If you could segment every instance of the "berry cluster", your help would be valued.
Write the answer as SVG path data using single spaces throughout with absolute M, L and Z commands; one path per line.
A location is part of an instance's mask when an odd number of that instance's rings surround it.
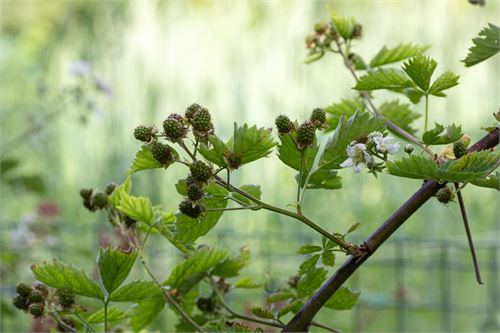
M 211 167 L 202 161 L 195 161 L 190 166 L 190 175 L 185 179 L 187 187 L 186 192 L 187 196 L 179 205 L 180 212 L 192 218 L 198 218 L 205 210 L 205 208 L 202 201 L 205 196 L 205 192 L 204 190 L 213 175 Z
M 40 284 L 36 284 L 33 286 L 23 282 L 19 282 L 16 287 L 16 295 L 13 299 L 13 305 L 17 308 L 24 311 L 28 312 L 36 318 L 40 318 L 44 315 L 46 304 L 49 293 L 47 286 Z
M 327 127 L 326 122 L 326 115 L 324 110 L 320 108 L 317 108 L 312 111 L 310 118 L 306 121 L 299 125 L 293 122 L 285 115 L 280 115 L 276 118 L 275 123 L 277 130 L 280 135 L 292 134 L 292 136 L 295 140 L 298 148 L 302 150 L 313 145 L 316 136 L 315 132 Z
M 310 50 L 311 54 L 318 53 L 323 53 L 326 51 L 331 50 L 331 46 L 332 42 L 339 43 L 339 34 L 335 27 L 334 23 L 319 22 L 314 25 L 314 33 L 306 37 L 305 41 L 306 47 Z M 354 26 L 348 39 L 358 39 L 362 37 L 362 26 L 356 23 Z

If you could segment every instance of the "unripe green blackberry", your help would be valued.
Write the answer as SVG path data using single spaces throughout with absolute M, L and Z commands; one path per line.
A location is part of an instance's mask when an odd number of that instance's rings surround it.
M 49 291 L 48 287 L 45 285 L 41 283 L 37 283 L 34 285 L 34 289 L 39 291 L 43 294 L 45 298 L 48 297 Z
M 198 201 L 203 198 L 204 194 L 204 192 L 203 190 L 198 184 L 194 183 L 192 184 L 190 184 L 187 188 L 187 197 L 192 201 Z
M 317 108 L 313 110 L 311 115 L 310 120 L 317 128 L 321 128 L 326 122 L 326 114 L 324 110 L 320 108 Z
M 131 228 L 132 227 L 136 224 L 137 220 L 134 219 L 129 217 L 130 216 L 125 215 L 124 220 L 124 222 L 127 228 Z
M 214 299 L 210 297 L 211 298 L 200 297 L 199 299 L 198 297 L 196 304 L 199 310 L 210 313 L 214 311 L 216 306 L 216 303 Z
M 142 125 L 137 127 L 134 130 L 134 136 L 137 140 L 145 142 L 150 142 L 153 135 L 153 128 L 151 127 L 147 127 Z
M 458 141 L 453 144 L 453 150 L 454 154 L 457 159 L 467 154 L 468 152 L 467 146 L 462 142 L 460 141 Z
M 203 108 L 199 105 L 200 104 L 195 103 L 191 105 L 186 109 L 185 114 L 184 116 L 189 120 L 193 119 L 195 113 L 201 109 Z
M 20 296 L 28 297 L 33 290 L 31 286 L 27 283 L 23 282 L 19 282 L 16 286 L 16 290 L 17 294 L 22 295 Z
M 116 188 L 117 186 L 117 184 L 113 182 L 109 182 L 111 183 L 108 183 L 105 189 L 105 192 L 107 195 L 111 195 Z
M 17 309 L 24 310 L 24 311 L 28 310 L 29 304 L 29 303 L 26 297 L 25 296 L 17 295 L 13 298 L 12 303 Z
M 168 119 L 173 119 L 179 121 L 181 123 L 185 122 L 184 121 L 184 117 L 182 115 L 175 113 L 173 113 L 168 116 Z
M 84 188 L 80 190 L 80 196 L 84 199 L 89 200 L 91 198 L 93 191 L 92 189 L 88 189 Z
M 156 141 L 154 141 L 151 145 L 151 149 L 153 157 L 159 162 L 163 165 L 167 165 L 173 162 L 173 158 L 172 153 L 168 145 L 166 145 Z
M 194 179 L 194 178 L 191 174 L 187 176 L 185 180 L 188 187 L 189 186 L 192 184 L 199 184 L 199 182 Z
M 99 192 L 94 193 L 92 197 L 92 202 L 96 207 L 101 208 L 99 209 L 105 208 L 108 203 L 108 196 L 106 193 L 102 192 L 99 191 Z
M 201 132 L 208 132 L 211 128 L 212 127 L 211 122 L 211 116 L 209 112 L 206 108 L 202 108 L 196 112 L 193 117 L 192 124 L 194 130 Z
M 42 317 L 44 313 L 44 304 L 40 303 L 33 303 L 29 305 L 28 312 L 34 316 L 36 318 Z
M 290 120 L 286 115 L 280 115 L 275 119 L 275 124 L 277 128 L 279 134 L 284 134 L 288 133 L 293 130 L 294 126 L 292 122 Z
M 212 175 L 212 171 L 210 167 L 208 165 L 201 161 L 194 161 L 190 166 L 191 175 L 196 181 L 205 183 L 210 179 Z
M 204 209 L 202 205 L 198 204 L 193 205 L 191 201 L 189 200 L 183 200 L 179 205 L 179 210 L 184 214 L 192 218 L 196 218 L 200 216 Z
M 28 297 L 28 301 L 30 304 L 33 303 L 44 303 L 45 301 L 45 297 L 43 293 L 41 291 L 37 290 L 33 290 Z
M 299 127 L 297 131 L 297 141 L 299 148 L 303 149 L 313 144 L 315 137 L 316 126 L 311 122 L 307 121 L 302 124 Z
M 57 290 L 56 295 L 57 295 L 59 300 L 59 304 L 64 308 L 68 308 L 74 305 L 75 301 L 75 294 L 72 288 L 62 288 Z
M 454 193 L 448 186 L 444 186 L 437 191 L 435 195 L 438 201 L 444 204 L 448 204 L 450 202 L 454 199 Z
M 241 165 L 241 158 L 237 153 L 231 152 L 228 152 L 224 153 L 224 159 L 227 164 L 229 169 L 231 170 L 235 170 L 239 168 Z
M 182 138 L 185 134 L 185 129 L 182 123 L 176 119 L 172 118 L 167 118 L 163 123 L 163 127 L 165 134 L 169 139 L 173 141 L 177 141 Z
M 406 153 L 410 155 L 414 150 L 414 149 L 413 145 L 409 144 L 407 144 L 406 146 L 405 144 L 404 150 Z

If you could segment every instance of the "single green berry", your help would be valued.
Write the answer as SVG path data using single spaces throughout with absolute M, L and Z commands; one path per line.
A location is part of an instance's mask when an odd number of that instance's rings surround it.
M 196 181 L 205 183 L 210 179 L 212 175 L 212 171 L 210 167 L 208 165 L 201 161 L 194 161 L 190 166 L 191 175 Z
M 59 300 L 59 304 L 64 308 L 68 308 L 74 305 L 75 301 L 75 294 L 72 288 L 62 288 L 57 290 L 56 295 L 58 296 Z
M 80 195 L 82 198 L 87 200 L 91 198 L 93 191 L 92 189 L 88 189 L 84 188 L 80 190 Z
M 86 207 L 89 211 L 94 212 L 96 210 L 96 206 L 93 203 L 91 199 L 84 199 L 83 202 L 84 207 Z
M 453 144 L 453 151 L 456 159 L 460 158 L 468 153 L 468 150 L 466 145 L 461 141 L 458 141 Z
M 168 118 L 163 122 L 163 126 L 165 134 L 169 139 L 173 141 L 177 141 L 185 136 L 185 129 L 182 123 L 176 119 L 170 118 Z
M 404 150 L 406 153 L 410 155 L 414 150 L 414 149 L 413 145 L 409 144 L 407 144 L 406 146 L 405 144 Z
M 153 128 L 151 127 L 147 127 L 142 125 L 137 127 L 134 130 L 134 136 L 137 140 L 145 142 L 150 142 L 152 138 L 153 134 Z
M 45 298 L 48 297 L 49 291 L 48 287 L 45 285 L 41 283 L 37 283 L 35 284 L 34 285 L 34 289 L 39 291 L 43 294 Z
M 454 193 L 448 186 L 444 186 L 436 192 L 436 195 L 435 195 L 439 202 L 444 203 L 442 204 L 447 204 L 453 200 L 454 198 Z
M 109 182 L 111 183 L 108 183 L 105 189 L 105 192 L 107 195 L 111 195 L 116 188 L 117 186 L 117 184 L 113 182 Z
M 22 295 L 20 296 L 28 297 L 33 290 L 31 286 L 27 283 L 23 282 L 19 282 L 16 286 L 16 290 L 17 294 Z
M 183 200 L 179 205 L 179 210 L 184 214 L 192 218 L 196 218 L 199 217 L 204 210 L 204 208 L 202 205 L 198 204 L 193 205 L 191 201 L 189 200 Z
M 231 170 L 235 170 L 239 168 L 240 167 L 242 162 L 241 158 L 237 153 L 231 152 L 227 152 L 225 153 L 224 154 L 224 159 L 227 164 L 229 169 Z
M 124 220 L 124 222 L 127 228 L 131 228 L 132 227 L 136 224 L 137 220 L 134 219 L 129 217 L 130 216 L 125 215 Z
M 29 304 L 29 303 L 26 297 L 25 296 L 17 295 L 13 298 L 12 302 L 15 307 L 21 310 L 28 310 Z
M 324 34 L 328 29 L 328 24 L 324 22 L 319 22 L 314 25 L 314 29 L 317 33 L 322 34 Z
M 354 39 L 358 39 L 362 37 L 362 25 L 360 24 L 355 24 L 355 25 L 352 31 L 351 38 Z
M 312 111 L 312 113 L 310 119 L 311 122 L 316 125 L 317 128 L 321 128 L 326 122 L 326 114 L 324 110 L 320 108 L 317 108 Z
M 200 297 L 199 299 L 198 297 L 196 304 L 199 310 L 210 313 L 214 311 L 216 306 L 216 303 L 214 299 L 210 297 L 211 298 Z
M 92 197 L 92 203 L 97 207 L 101 209 L 106 207 L 108 203 L 108 196 L 106 193 L 102 192 L 99 191 L 99 192 L 94 193 Z
M 33 315 L 36 318 L 42 317 L 44 313 L 44 304 L 40 303 L 33 303 L 29 305 L 28 309 L 29 313 Z
M 297 131 L 297 142 L 299 146 L 299 148 L 303 149 L 306 147 L 310 146 L 314 143 L 316 127 L 312 122 L 308 121 L 307 121 L 302 124 L 299 127 Z
M 211 129 L 213 125 L 211 123 L 211 116 L 209 112 L 206 108 L 202 108 L 196 112 L 193 117 L 192 123 L 193 129 L 199 132 L 207 132 Z
M 192 201 L 198 201 L 203 198 L 204 194 L 204 192 L 202 188 L 196 183 L 192 183 L 194 184 L 190 184 L 187 188 L 187 197 Z
M 200 104 L 194 103 L 187 108 L 185 112 L 185 118 L 187 118 L 189 120 L 193 119 L 195 113 L 201 109 L 203 108 L 199 105 Z
M 284 134 L 288 133 L 293 130 L 294 126 L 292 122 L 290 120 L 286 115 L 280 115 L 275 119 L 275 124 L 277 128 L 279 134 Z
M 37 290 L 33 290 L 28 297 L 28 301 L 30 304 L 33 303 L 44 303 L 45 301 L 45 297 L 43 293 L 41 291 Z
M 292 275 L 294 276 L 289 277 L 288 281 L 288 285 L 293 288 L 296 288 L 298 283 L 300 279 L 300 276 L 296 275 Z
M 191 174 L 187 176 L 185 180 L 188 187 L 189 186 L 192 184 L 199 184 L 199 182 L 194 179 L 194 178 Z
M 169 146 L 156 141 L 154 141 L 151 145 L 151 149 L 153 157 L 164 166 L 167 165 L 171 164 L 173 162 L 173 158 L 172 153 Z

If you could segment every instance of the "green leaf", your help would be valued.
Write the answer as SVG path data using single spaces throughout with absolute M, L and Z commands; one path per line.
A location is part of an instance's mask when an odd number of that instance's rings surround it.
M 446 71 L 446 72 L 442 74 L 435 80 L 430 88 L 429 93 L 432 95 L 440 97 L 444 97 L 446 96 L 442 91 L 446 90 L 459 84 L 458 80 L 460 76 L 450 71 Z
M 358 98 L 351 99 L 343 99 L 338 103 L 334 103 L 324 109 L 327 114 L 327 122 L 328 126 L 327 131 L 331 131 L 336 129 L 338 125 L 340 119 L 343 114 L 346 118 L 350 118 L 356 111 L 365 111 L 365 107 L 362 101 Z
M 491 57 L 500 51 L 500 27 L 490 23 L 478 33 L 480 35 L 472 40 L 474 45 L 470 48 L 468 53 L 466 57 L 462 62 L 464 62 L 466 67 L 470 67 L 479 63 Z
M 164 285 L 169 285 L 172 289 L 176 288 L 179 294 L 186 294 L 204 277 L 207 272 L 216 266 L 221 262 L 226 259 L 228 254 L 226 250 L 201 250 L 189 258 L 183 261 L 174 268 L 169 277 L 164 283 Z
M 225 278 L 229 278 L 234 277 L 239 275 L 240 270 L 247 266 L 249 262 L 250 258 L 250 252 L 247 246 L 243 246 L 240 250 L 239 256 L 232 256 L 226 259 L 220 263 L 213 269 L 212 274 L 218 276 Z
M 336 310 L 347 310 L 353 308 L 358 302 L 359 296 L 359 292 L 355 292 L 351 291 L 348 287 L 343 286 L 338 289 L 325 304 L 325 307 Z
M 300 247 L 297 252 L 299 254 L 308 254 L 316 252 L 322 251 L 322 247 L 313 245 L 306 245 L 301 247 Z
M 35 175 L 21 175 L 7 178 L 6 181 L 9 185 L 40 195 L 45 193 L 46 188 L 44 180 L 41 175 Z
M 262 285 L 260 284 L 255 282 L 248 277 L 242 277 L 234 284 L 235 288 L 239 288 L 252 289 L 258 288 Z
M 18 166 L 20 161 L 19 159 L 11 158 L 4 158 L 0 160 L 0 176 L 3 177 L 9 172 L 13 170 Z
M 316 268 L 311 270 L 300 278 L 297 285 L 297 294 L 299 298 L 307 298 L 313 294 L 321 285 L 325 281 L 327 272 L 324 268 Z
M 418 54 L 407 61 L 403 65 L 403 69 L 418 87 L 422 89 L 425 92 L 427 92 L 429 88 L 432 75 L 434 71 L 437 66 L 437 62 L 429 57 L 427 57 L 421 54 Z
M 208 139 L 212 146 L 212 148 L 208 148 L 203 142 L 198 149 L 200 153 L 204 158 L 220 167 L 226 167 L 227 163 L 225 162 L 224 157 L 227 152 L 231 151 L 228 145 L 221 140 L 221 139 L 214 135 L 210 135 Z
M 75 294 L 103 300 L 104 296 L 101 289 L 95 281 L 88 277 L 86 273 L 82 270 L 79 270 L 69 264 L 64 263 L 58 260 L 55 260 L 51 263 L 45 263 L 32 265 L 31 269 L 33 272 L 35 277 L 38 281 L 42 282 L 51 287 L 59 289 L 64 288 L 70 288 L 74 290 Z
M 108 293 L 111 293 L 119 287 L 128 276 L 133 265 L 138 255 L 137 251 L 132 250 L 127 252 L 119 249 L 115 249 L 108 247 L 106 249 L 100 248 L 98 259 L 98 266 L 101 280 Z
M 481 187 L 495 189 L 500 192 L 500 173 L 498 172 L 497 171 L 495 175 L 490 175 L 486 177 L 482 178 L 478 178 L 472 179 L 469 182 L 474 185 Z
M 154 215 L 150 200 L 149 198 L 145 197 L 139 197 L 127 195 L 123 195 L 117 207 L 117 209 L 121 211 L 129 217 L 134 219 L 145 223 L 151 225 L 154 220 Z
M 108 307 L 107 312 L 107 321 L 109 322 L 113 322 L 120 321 L 129 317 L 129 314 L 128 314 L 124 311 L 116 307 Z M 102 308 L 93 313 L 86 318 L 86 321 L 91 324 L 96 324 L 103 323 L 105 320 L 104 308 Z
M 146 299 L 138 304 L 138 306 L 134 308 L 128 323 L 134 332 L 138 332 L 153 321 L 154 321 L 163 308 L 165 304 L 164 299 L 162 294 Z
M 333 170 L 317 169 L 310 175 L 309 181 L 307 185 L 307 189 L 338 189 L 342 188 L 341 177 L 337 175 L 337 172 Z
M 326 266 L 331 266 L 333 267 L 335 263 L 335 254 L 331 251 L 324 251 L 322 254 L 322 263 Z
M 331 17 L 333 28 L 346 40 L 350 39 L 352 35 L 352 33 L 356 23 L 354 17 L 346 18 L 348 17 L 341 16 L 336 13 L 337 12 L 331 11 L 330 15 Z
M 278 146 L 278 156 L 281 161 L 287 165 L 295 170 L 300 171 L 301 165 L 301 157 L 303 151 L 298 148 L 295 142 L 296 138 L 296 133 L 291 134 L 281 135 L 280 134 L 279 138 L 281 142 Z M 304 152 L 304 175 L 308 174 L 312 167 L 317 153 L 319 148 L 315 139 L 312 148 L 307 148 Z
M 391 174 L 397 176 L 416 179 L 431 179 L 440 182 L 446 181 L 455 182 L 466 182 L 482 176 L 491 170 L 498 162 L 499 158 L 498 154 L 487 151 L 468 153 L 459 159 L 455 160 L 446 161 L 443 165 L 439 166 L 436 162 L 420 155 L 413 155 L 408 158 L 404 158 L 397 161 L 386 161 L 387 171 Z
M 261 185 L 254 185 L 248 184 L 250 185 L 244 185 L 239 188 L 256 198 L 260 200 L 262 192 L 260 186 Z M 232 197 L 249 205 L 253 205 L 254 203 L 249 199 L 248 199 L 240 194 L 232 191 L 231 195 Z
M 132 185 L 130 176 L 128 176 L 124 182 L 116 188 L 108 198 L 108 202 L 114 207 L 118 207 L 123 197 L 128 197 L 131 190 Z
M 377 70 L 370 71 L 359 79 L 353 89 L 358 90 L 363 90 L 368 91 L 368 90 L 391 89 L 402 89 L 411 87 L 414 85 L 407 75 L 403 71 L 396 69 L 375 69 Z
M 272 149 L 276 144 L 273 140 L 270 130 L 263 128 L 257 128 L 255 125 L 250 127 L 246 124 L 239 126 L 235 122 L 234 127 L 233 153 L 234 153 L 241 158 L 241 164 L 243 165 L 267 156 L 271 153 Z
M 374 56 L 370 63 L 370 67 L 372 68 L 384 65 L 401 61 L 415 56 L 427 50 L 430 46 L 424 46 L 414 45 L 410 43 L 402 43 L 394 47 L 389 49 L 385 46 Z
M 253 307 L 252 309 L 252 313 L 256 316 L 260 318 L 270 319 L 274 319 L 275 318 L 273 313 L 270 311 L 261 307 Z
M 315 254 L 309 258 L 302 263 L 299 268 L 299 275 L 303 275 L 310 271 L 314 269 L 316 264 L 318 261 L 320 257 L 320 254 Z
M 461 125 L 457 126 L 454 124 L 446 127 L 446 133 L 442 134 L 445 130 L 445 127 L 440 124 L 436 123 L 434 129 L 429 130 L 424 133 L 422 138 L 423 142 L 427 145 L 440 145 L 449 144 L 459 140 L 463 135 Z
M 270 294 L 266 299 L 266 303 L 270 304 L 275 303 L 286 301 L 286 300 L 295 298 L 295 297 L 294 293 L 288 290 L 283 290 L 278 292 Z
M 411 110 L 411 106 L 408 104 L 400 104 L 398 99 L 392 101 L 383 103 L 379 108 L 380 113 L 384 118 L 393 122 L 399 127 L 412 134 L 416 134 L 417 130 L 411 127 L 412 122 L 420 117 L 421 115 Z M 392 132 L 396 135 L 397 133 Z
M 281 317 L 289 313 L 289 312 L 296 313 L 304 306 L 304 302 L 300 300 L 296 300 L 291 303 L 284 306 L 279 312 L 278 316 Z
M 136 155 L 129 168 L 128 173 L 130 175 L 137 172 L 144 170 L 150 169 L 161 168 L 161 163 L 154 158 L 152 154 L 150 145 L 143 145 L 140 150 L 136 153 Z
M 365 136 L 374 131 L 383 131 L 385 127 L 385 120 L 380 117 L 373 117 L 366 112 L 356 112 L 351 118 L 347 119 L 343 116 L 339 123 L 330 140 L 327 143 L 322 154 L 319 164 L 319 168 L 324 170 L 337 169 L 341 169 L 340 164 L 346 160 L 347 158 L 346 148 L 352 141 L 362 136 Z
M 113 302 L 137 302 L 142 300 L 156 295 L 161 292 L 160 288 L 152 281 L 137 280 L 122 286 L 114 291 L 110 295 L 109 300 Z
M 307 56 L 303 61 L 306 64 L 310 64 L 319 60 L 323 57 L 325 53 L 324 52 L 321 52 L 317 53 L 313 53 Z

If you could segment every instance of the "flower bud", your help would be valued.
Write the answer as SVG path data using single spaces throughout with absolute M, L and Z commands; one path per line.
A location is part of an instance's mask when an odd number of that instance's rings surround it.
M 404 150 L 407 154 L 411 155 L 412 151 L 413 153 L 414 148 L 411 144 L 407 144 L 406 146 L 405 144 Z

